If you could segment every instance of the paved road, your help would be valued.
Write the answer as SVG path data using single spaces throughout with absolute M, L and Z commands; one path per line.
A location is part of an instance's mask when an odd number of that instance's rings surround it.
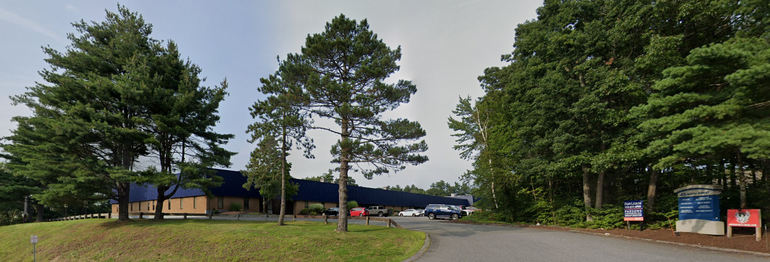
M 445 261 L 589 261 L 593 262 L 610 261 L 631 261 L 635 262 L 650 261 L 702 262 L 711 261 L 769 261 L 770 257 L 765 257 L 708 250 L 676 245 L 667 245 L 636 240 L 534 228 L 500 227 L 449 223 L 445 221 L 435 220 L 431 221 L 426 218 L 398 217 L 394 219 L 404 228 L 426 232 L 431 236 L 431 245 L 427 252 L 417 260 L 420 262 Z
M 412 230 L 427 232 L 431 238 L 431 247 L 416 261 L 420 262 L 447 261 L 570 261 L 610 262 L 623 261 L 635 262 L 658 261 L 693 262 L 755 261 L 770 261 L 769 257 L 709 250 L 691 247 L 647 242 L 614 237 L 593 235 L 545 229 L 529 228 L 485 226 L 450 223 L 444 220 L 429 220 L 424 217 L 392 217 L 402 227 Z M 242 220 L 263 220 L 265 217 L 252 217 L 241 217 Z M 350 224 L 365 224 L 364 220 L 349 220 Z M 235 217 L 218 216 L 213 219 L 235 219 Z M 374 225 L 385 225 L 384 221 L 370 221 Z M 267 220 L 276 221 L 278 216 L 270 216 Z M 297 219 L 299 220 L 322 221 L 318 219 Z M 335 219 L 330 219 L 329 223 L 336 223 Z

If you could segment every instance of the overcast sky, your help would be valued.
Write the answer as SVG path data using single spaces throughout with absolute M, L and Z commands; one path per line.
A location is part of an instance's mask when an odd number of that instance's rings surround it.
M 429 1 L 161 1 L 147 0 L 121 3 L 153 25 L 153 39 L 177 41 L 181 54 L 203 68 L 202 76 L 207 78 L 205 85 L 214 86 L 227 77 L 230 94 L 220 106 L 221 121 L 216 128 L 217 132 L 236 134 L 226 148 L 239 153 L 232 159 L 231 171 L 244 169 L 254 145 L 247 142 L 246 126 L 252 121 L 247 108 L 256 101 L 265 97 L 257 91 L 259 79 L 274 73 L 277 68 L 276 55 L 285 58 L 287 53 L 298 53 L 307 35 L 322 32 L 326 22 L 341 14 L 358 21 L 367 19 L 371 28 L 391 49 L 402 46 L 401 70 L 391 76 L 386 82 L 394 82 L 400 79 L 412 80 L 418 90 L 409 103 L 386 115 L 391 118 L 406 118 L 420 123 L 427 133 L 429 162 L 418 166 L 407 166 L 407 170 L 366 180 L 360 173 L 350 174 L 361 186 L 374 187 L 415 185 L 426 190 L 431 183 L 441 180 L 454 183 L 472 164 L 462 159 L 452 147 L 455 142 L 446 123 L 461 96 L 479 97 L 484 94 L 476 78 L 488 67 L 503 66 L 499 56 L 513 51 L 514 30 L 517 24 L 536 18 L 536 8 L 542 5 L 542 0 L 495 1 L 485 0 Z M 0 132 L 0 136 L 9 136 L 16 125 L 10 120 L 13 116 L 31 114 L 25 106 L 12 106 L 8 96 L 20 94 L 42 78 L 36 73 L 47 66 L 41 47 L 48 45 L 62 52 L 69 43 L 65 34 L 75 32 L 70 23 L 81 20 L 102 22 L 106 11 L 117 12 L 117 2 L 103 1 L 11 1 L 0 3 Z M 321 131 L 308 133 L 316 141 L 315 160 L 304 159 L 298 151 L 289 160 L 293 165 L 292 176 L 300 178 L 320 175 L 337 165 L 330 163 L 330 147 L 338 138 Z

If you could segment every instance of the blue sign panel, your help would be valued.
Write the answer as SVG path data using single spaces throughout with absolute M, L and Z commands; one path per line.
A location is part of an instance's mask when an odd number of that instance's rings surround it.
M 643 201 L 641 200 L 634 200 L 632 201 L 625 201 L 624 204 L 624 221 L 643 221 Z
M 706 195 L 704 196 L 679 197 L 678 201 L 679 207 L 679 220 L 694 219 L 698 219 L 714 221 L 720 221 L 719 216 L 719 195 Z

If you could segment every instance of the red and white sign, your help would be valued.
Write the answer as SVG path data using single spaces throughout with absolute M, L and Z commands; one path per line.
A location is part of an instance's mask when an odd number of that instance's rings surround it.
M 728 226 L 733 227 L 761 227 L 760 216 L 760 209 L 728 209 L 727 214 L 727 218 Z

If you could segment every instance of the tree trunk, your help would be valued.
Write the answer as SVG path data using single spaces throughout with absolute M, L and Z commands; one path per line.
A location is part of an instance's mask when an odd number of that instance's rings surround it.
M 747 208 L 746 189 L 746 185 L 747 181 L 746 176 L 744 173 L 744 169 L 742 161 L 742 157 L 740 151 L 740 149 L 737 154 L 737 159 L 736 163 L 739 170 L 739 173 L 737 174 L 739 181 L 739 185 L 740 189 L 739 193 L 740 197 L 740 208 L 743 209 Z
M 556 217 L 554 208 L 555 206 L 553 198 L 553 181 L 550 179 L 548 179 L 549 193 L 549 205 L 551 210 L 552 216 L 552 222 L 554 225 L 558 225 L 558 222 Z
M 603 204 L 604 185 L 605 171 L 599 171 L 598 174 L 596 189 L 595 206 L 596 209 L 601 209 Z
M 118 183 L 117 189 L 118 207 L 119 214 L 118 215 L 118 222 L 124 222 L 130 220 L 129 213 L 129 207 L 130 187 L 130 183 Z
M 592 201 L 590 193 L 591 188 L 590 187 L 590 175 L 588 166 L 585 165 L 582 167 L 583 171 L 583 194 L 584 202 L 586 213 L 586 221 L 593 221 L 593 220 L 589 212 L 592 204 Z
M 730 166 L 730 185 L 731 190 L 734 190 L 737 185 L 736 167 L 736 163 L 731 163 Z
M 654 206 L 656 198 L 657 183 L 659 175 L 659 171 L 651 167 L 650 168 L 651 170 L 650 175 L 650 179 L 648 184 L 647 199 L 647 211 L 648 217 L 654 209 Z
M 44 205 L 39 203 L 35 205 L 36 211 L 36 222 L 44 222 Z
M 159 195 L 159 196 L 156 200 L 156 204 L 155 209 L 154 216 L 153 220 L 162 220 L 164 219 L 163 210 L 163 205 L 164 203 L 167 199 Z M 170 199 L 167 200 L 170 201 Z
M 348 220 L 348 209 L 347 205 L 348 199 L 347 192 L 348 168 L 348 164 L 347 160 L 342 160 L 340 168 L 339 187 L 338 194 L 339 192 L 339 204 L 338 225 L 336 231 L 339 232 L 347 232 Z
M 286 150 L 287 152 L 286 143 L 286 127 L 283 123 L 282 130 L 282 143 L 281 147 L 282 151 L 281 150 L 282 155 L 281 170 L 281 196 L 280 209 L 278 223 L 279 227 L 284 225 L 284 219 L 286 211 Z M 284 115 L 285 118 L 285 112 Z
M 347 187 L 350 151 L 350 150 L 347 146 L 343 146 L 340 157 L 340 167 L 339 188 L 338 192 L 339 196 L 339 205 L 338 224 L 336 230 L 338 232 L 348 232 L 348 208 L 347 204 L 348 202 Z M 341 122 L 341 144 L 347 144 L 349 135 L 348 126 L 348 119 L 343 118 Z
M 499 209 L 499 206 L 496 197 L 495 186 L 494 181 L 494 172 L 492 166 L 492 158 L 488 159 L 491 181 L 491 187 L 494 204 L 496 209 Z
M 722 185 L 724 189 L 727 189 L 727 175 L 725 169 L 725 163 L 724 159 L 720 159 L 720 165 L 718 169 L 719 175 L 720 176 L 718 176 L 721 182 L 720 185 Z

